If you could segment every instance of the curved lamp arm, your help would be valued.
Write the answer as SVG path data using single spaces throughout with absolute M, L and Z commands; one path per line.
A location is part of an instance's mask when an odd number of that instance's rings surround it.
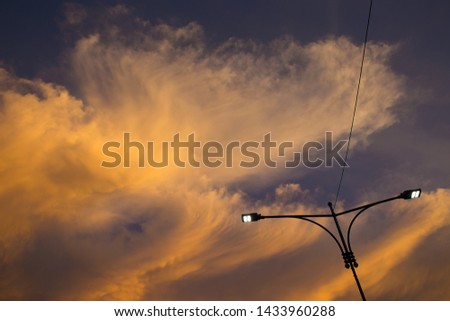
M 353 252 L 351 245 L 350 238 L 351 229 L 353 225 L 353 224 L 358 216 L 363 213 L 363 212 L 369 208 L 370 207 L 368 207 L 361 210 L 354 216 L 349 225 L 347 232 L 347 241 L 348 247 L 350 252 Z
M 283 218 L 291 218 L 300 219 L 311 223 L 321 228 L 330 235 L 335 242 L 338 246 L 342 254 L 345 253 L 344 249 L 334 234 L 330 230 L 320 223 L 311 218 L 330 217 L 332 216 L 329 214 L 305 215 L 274 215 L 264 216 L 258 213 L 248 213 L 246 214 L 242 214 L 242 222 L 246 223 L 258 221 L 262 219 Z
M 301 217 L 298 218 L 312 223 L 320 227 L 328 233 L 334 240 L 338 246 L 342 254 L 344 253 L 344 251 L 341 245 L 337 239 L 331 231 L 326 228 L 326 227 L 319 223 L 313 220 L 307 218 Z

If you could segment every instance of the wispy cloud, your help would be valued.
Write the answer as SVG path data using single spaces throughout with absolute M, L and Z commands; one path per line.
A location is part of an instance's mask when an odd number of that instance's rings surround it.
M 291 253 L 309 253 L 321 240 L 321 233 L 308 225 L 279 223 L 245 226 L 239 222 L 239 213 L 248 210 L 274 214 L 325 212 L 299 184 L 281 185 L 262 200 L 253 200 L 243 191 L 231 187 L 238 182 L 251 181 L 257 185 L 261 176 L 278 184 L 277 175 L 286 169 L 269 169 L 264 166 L 251 169 L 162 168 L 101 168 L 102 146 L 108 140 L 120 140 L 124 132 L 131 132 L 137 141 L 168 140 L 177 132 L 186 136 L 193 131 L 202 141 L 260 140 L 268 131 L 278 140 L 293 141 L 298 146 L 309 140 L 322 140 L 325 131 L 333 131 L 337 138 L 347 133 L 361 49 L 346 38 L 329 39 L 303 45 L 287 37 L 268 44 L 232 39 L 214 49 L 206 49 L 202 27 L 194 23 L 178 28 L 165 24 L 153 25 L 130 16 L 134 30 L 105 21 L 106 26 L 79 39 L 69 53 L 70 67 L 61 71 L 72 83 L 76 98 L 67 88 L 38 80 L 21 79 L 1 69 L 0 201 L 1 207 L 0 242 L 1 248 L 0 297 L 11 299 L 188 299 L 183 289 L 192 289 L 208 280 L 230 280 L 220 298 L 235 299 L 245 292 L 248 299 L 264 297 L 264 292 L 270 299 L 315 298 L 333 299 L 344 295 L 350 285 L 327 266 L 317 272 L 324 279 L 310 280 L 307 289 L 320 289 L 307 293 L 288 282 L 266 284 L 267 290 L 246 288 L 230 275 L 240 269 L 239 278 L 259 265 L 276 270 L 269 259 L 291 257 L 295 268 L 302 264 Z M 371 289 L 378 293 L 377 283 L 427 236 L 448 221 L 438 219 L 445 209 L 432 204 L 444 204 L 449 197 L 448 191 L 442 190 L 425 196 L 421 210 L 433 213 L 434 221 L 430 222 L 406 205 L 393 205 L 394 219 L 406 213 L 415 219 L 402 220 L 402 231 L 387 229 L 384 238 L 365 248 L 363 277 Z M 388 58 L 393 49 L 391 45 L 372 43 L 368 56 L 358 118 L 358 132 L 355 137 L 356 146 L 361 146 L 370 135 L 395 123 L 394 105 L 406 94 L 401 78 L 389 69 Z M 116 10 L 108 12 L 109 18 L 130 15 L 129 10 Z M 201 299 L 215 298 L 200 290 L 190 296 Z M 372 228 L 366 220 L 362 230 Z M 320 259 L 322 252 L 307 260 Z M 297 273 L 287 267 L 286 275 Z M 393 261 L 387 259 L 400 251 Z

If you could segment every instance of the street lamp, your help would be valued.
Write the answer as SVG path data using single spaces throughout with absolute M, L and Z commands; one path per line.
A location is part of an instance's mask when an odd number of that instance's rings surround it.
M 344 261 L 344 265 L 347 269 L 351 268 L 354 278 L 363 301 L 366 301 L 366 298 L 358 278 L 355 268 L 357 268 L 358 264 L 353 253 L 350 240 L 351 229 L 356 219 L 366 210 L 376 205 L 398 199 L 412 199 L 419 198 L 421 194 L 421 189 L 413 189 L 404 191 L 397 196 L 389 198 L 357 207 L 337 213 L 334 210 L 331 202 L 327 203 L 329 208 L 330 208 L 331 214 L 296 215 L 284 215 L 264 216 L 258 213 L 252 213 L 242 214 L 241 218 L 243 223 L 248 223 L 258 221 L 262 219 L 281 218 L 294 218 L 304 220 L 314 224 L 320 227 L 331 236 L 338 246 L 341 252 Z M 347 230 L 346 240 L 339 224 L 338 217 L 339 216 L 358 211 L 357 214 L 351 220 Z M 339 240 L 330 230 L 320 223 L 314 220 L 316 218 L 323 218 L 321 217 L 333 218 L 335 224 L 339 235 Z
M 249 213 L 247 214 L 242 214 L 242 222 L 246 223 L 251 222 L 257 221 L 261 219 L 261 214 L 255 213 Z
M 404 199 L 410 199 L 419 198 L 421 194 L 421 189 L 416 189 L 414 190 L 408 190 L 401 193 L 401 197 Z

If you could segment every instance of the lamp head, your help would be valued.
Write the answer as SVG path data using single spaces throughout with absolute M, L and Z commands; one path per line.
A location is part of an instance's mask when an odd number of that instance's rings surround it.
M 245 214 L 242 214 L 241 218 L 243 223 L 246 223 L 253 222 L 257 221 L 261 219 L 261 214 L 255 213 L 249 213 Z
M 421 194 L 421 190 L 420 188 L 418 189 L 407 190 L 401 193 L 400 197 L 404 199 L 412 199 L 419 198 Z

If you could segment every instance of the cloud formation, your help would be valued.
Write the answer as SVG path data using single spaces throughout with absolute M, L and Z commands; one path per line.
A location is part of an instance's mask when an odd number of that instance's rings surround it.
M 143 142 L 169 140 L 178 132 L 184 137 L 193 132 L 203 141 L 260 140 L 269 131 L 278 141 L 292 141 L 297 147 L 310 140 L 323 140 L 325 130 L 342 139 L 347 133 L 361 49 L 346 38 L 329 39 L 303 45 L 289 38 L 281 38 L 267 45 L 233 38 L 214 49 L 206 48 L 203 29 L 194 23 L 178 28 L 165 24 L 153 25 L 135 18 L 132 29 L 106 20 L 105 26 L 81 37 L 69 53 L 69 67 L 62 71 L 71 82 L 76 96 L 63 86 L 38 80 L 23 79 L 0 69 L 0 151 L 1 155 L 0 218 L 0 299 L 176 300 L 199 299 L 322 299 L 353 298 L 352 283 L 333 248 L 322 241 L 322 234 L 313 225 L 276 222 L 249 226 L 241 224 L 239 214 L 244 211 L 256 211 L 269 214 L 326 212 L 301 185 L 279 183 L 277 176 L 287 169 L 197 168 L 102 168 L 102 146 L 108 140 L 121 140 L 123 132 L 130 132 L 135 139 Z M 448 209 L 443 206 L 450 198 L 449 190 L 441 189 L 425 195 L 414 209 L 407 203 L 392 204 L 389 208 L 390 215 L 382 216 L 391 225 L 361 248 L 361 276 L 371 293 L 382 298 L 391 285 L 386 276 L 407 260 L 418 246 L 441 227 L 448 225 Z M 402 79 L 389 68 L 388 59 L 395 47 L 373 42 L 368 54 L 359 112 L 355 148 L 368 143 L 370 135 L 396 122 L 394 107 L 406 93 Z M 234 188 L 240 181 L 256 185 L 268 181 L 280 185 L 263 199 L 252 199 L 246 191 Z M 380 231 L 387 222 L 365 220 L 355 241 L 368 241 L 364 233 L 373 230 Z M 116 9 L 107 12 L 109 19 L 130 15 L 129 11 Z M 260 280 L 265 275 L 282 271 L 283 275 L 272 280 Z M 80 24 L 86 16 L 72 15 L 73 24 Z M 311 267 L 315 260 L 326 264 L 320 270 Z M 312 274 L 311 278 L 299 280 L 301 274 Z M 299 287 L 288 278 L 293 278 L 304 285 Z M 295 169 L 306 174 L 306 168 Z

